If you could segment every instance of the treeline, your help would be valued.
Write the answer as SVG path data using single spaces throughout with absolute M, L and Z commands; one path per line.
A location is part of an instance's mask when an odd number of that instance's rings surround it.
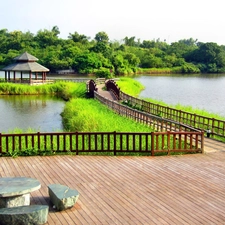
M 59 38 L 60 31 L 58 27 L 54 26 L 51 30 L 40 30 L 36 33 L 16 31 L 10 32 L 6 29 L 0 30 L 0 69 L 11 63 L 13 58 L 26 51 L 40 59 L 39 63 L 47 67 L 53 73 L 59 70 L 72 69 L 77 73 L 82 74 L 95 74 L 99 77 L 110 77 L 116 75 L 127 75 L 137 73 L 192 73 L 218 73 L 225 72 L 225 47 L 212 42 L 206 43 L 199 42 L 193 38 L 180 40 L 176 42 L 169 44 L 163 41 L 157 40 L 143 40 L 142 42 L 134 37 L 126 37 L 120 41 L 110 41 L 106 32 L 98 32 L 93 39 L 83 34 L 79 34 L 78 32 L 70 33 L 67 39 Z

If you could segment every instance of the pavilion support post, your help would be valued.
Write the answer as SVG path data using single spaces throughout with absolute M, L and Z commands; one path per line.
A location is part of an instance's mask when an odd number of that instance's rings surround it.
M 36 81 L 38 78 L 38 73 L 36 71 L 35 76 Z
M 7 71 L 5 71 L 5 81 L 7 81 Z
M 10 80 L 10 71 L 8 71 L 8 80 Z
M 13 79 L 15 83 L 16 77 L 16 71 L 14 71 L 13 74 Z
M 20 79 L 21 77 L 21 81 L 22 83 L 23 76 L 23 72 L 21 70 L 21 72 L 20 76 L 21 74 Z
M 30 72 L 29 77 L 29 83 L 31 83 L 32 79 L 32 72 Z
M 42 82 L 44 83 L 46 79 L 46 73 L 44 72 L 42 72 Z

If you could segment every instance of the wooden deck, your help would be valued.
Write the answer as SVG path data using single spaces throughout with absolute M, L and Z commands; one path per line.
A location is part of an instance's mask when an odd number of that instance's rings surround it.
M 0 177 L 21 176 L 36 178 L 41 182 L 41 188 L 31 194 L 31 204 L 46 204 L 50 206 L 50 210 L 47 224 L 58 224 L 62 225 L 85 224 L 97 225 L 118 224 L 124 225 L 129 224 L 174 224 L 191 224 L 195 225 L 202 224 L 225 224 L 225 151 L 218 151 L 212 153 L 189 155 L 154 157 L 129 157 L 83 156 L 50 156 L 20 157 L 16 158 L 6 157 L 0 157 Z M 47 185 L 53 183 L 59 183 L 78 190 L 80 194 L 78 201 L 73 208 L 60 212 L 55 212 L 49 201 Z

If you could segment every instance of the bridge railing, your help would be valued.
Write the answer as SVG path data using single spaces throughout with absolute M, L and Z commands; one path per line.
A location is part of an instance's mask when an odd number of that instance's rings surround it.
M 105 83 L 106 89 L 109 91 L 113 91 L 111 92 L 115 95 L 116 99 L 120 100 L 120 89 L 116 83 L 113 79 L 109 79 L 111 80 L 107 80 Z
M 138 108 L 142 111 L 148 113 L 155 115 L 157 115 L 165 119 L 173 120 L 183 124 L 185 124 L 194 128 L 203 130 L 207 133 L 208 131 L 208 135 L 212 135 L 212 137 L 220 137 L 225 138 L 225 121 L 217 119 L 207 117 L 172 108 L 153 103 L 140 99 L 136 98 L 125 93 L 121 91 L 120 94 L 122 101 L 126 101 L 127 103 L 133 107 Z
M 160 117 L 144 112 L 131 108 L 125 105 L 123 105 L 115 101 L 113 101 L 102 96 L 99 93 L 95 92 L 94 95 L 96 99 L 105 104 L 119 114 L 129 118 L 131 118 L 138 122 L 143 123 L 154 129 L 158 133 L 155 133 L 156 136 L 160 134 L 159 132 L 163 133 L 168 132 L 167 135 L 175 135 L 174 137 L 181 135 L 182 136 L 183 135 L 184 146 L 186 146 L 187 142 L 187 141 L 193 139 L 192 134 L 197 134 L 198 138 L 195 140 L 197 140 L 196 145 L 201 145 L 201 152 L 205 151 L 204 150 L 204 131 L 197 130 L 192 127 L 188 126 L 172 120 L 164 119 Z M 167 147 L 170 149 L 171 145 Z M 166 138 L 170 139 L 170 136 Z M 167 148 L 164 145 L 163 148 Z
M 86 83 L 86 86 L 87 92 L 89 96 L 90 97 L 94 97 L 94 92 L 97 91 L 97 85 L 94 80 L 90 79 L 92 80 L 88 80 Z
M 130 155 L 134 154 L 147 155 L 152 155 L 165 153 L 168 154 L 175 152 L 188 153 L 203 152 L 203 143 L 204 137 L 202 132 L 163 132 L 157 133 L 153 132 L 151 133 L 105 132 L 80 132 L 46 133 L 39 133 L 3 134 L 0 133 L 0 155 L 9 155 L 13 156 L 20 155 L 42 155 L 60 153 L 88 154 L 118 155 L 125 154 Z
M 173 120 L 166 119 L 155 115 L 144 112 L 119 103 L 117 101 L 113 101 L 104 97 L 97 92 L 95 92 L 94 95 L 96 99 L 105 104 L 110 108 L 117 112 L 118 114 L 126 117 L 131 118 L 138 122 L 143 123 L 147 125 L 157 131 L 189 131 L 200 132 L 199 130 L 187 125 L 177 122 Z

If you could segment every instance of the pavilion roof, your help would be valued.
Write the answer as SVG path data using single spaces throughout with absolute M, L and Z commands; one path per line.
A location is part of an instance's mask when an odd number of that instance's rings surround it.
M 22 54 L 14 58 L 14 59 L 16 62 L 7 66 L 2 69 L 4 71 L 9 71 L 26 72 L 48 72 L 49 70 L 49 69 L 41 65 L 36 62 L 38 59 L 30 54 L 26 52 Z
M 13 64 L 12 64 L 2 69 L 4 71 L 16 71 L 20 72 L 18 71 L 29 72 L 48 72 L 49 70 L 49 69 L 41 65 L 36 62 L 18 62 Z
M 36 61 L 39 59 L 35 57 L 34 56 L 26 52 L 24 52 L 24 53 L 14 58 L 14 60 L 19 61 Z

